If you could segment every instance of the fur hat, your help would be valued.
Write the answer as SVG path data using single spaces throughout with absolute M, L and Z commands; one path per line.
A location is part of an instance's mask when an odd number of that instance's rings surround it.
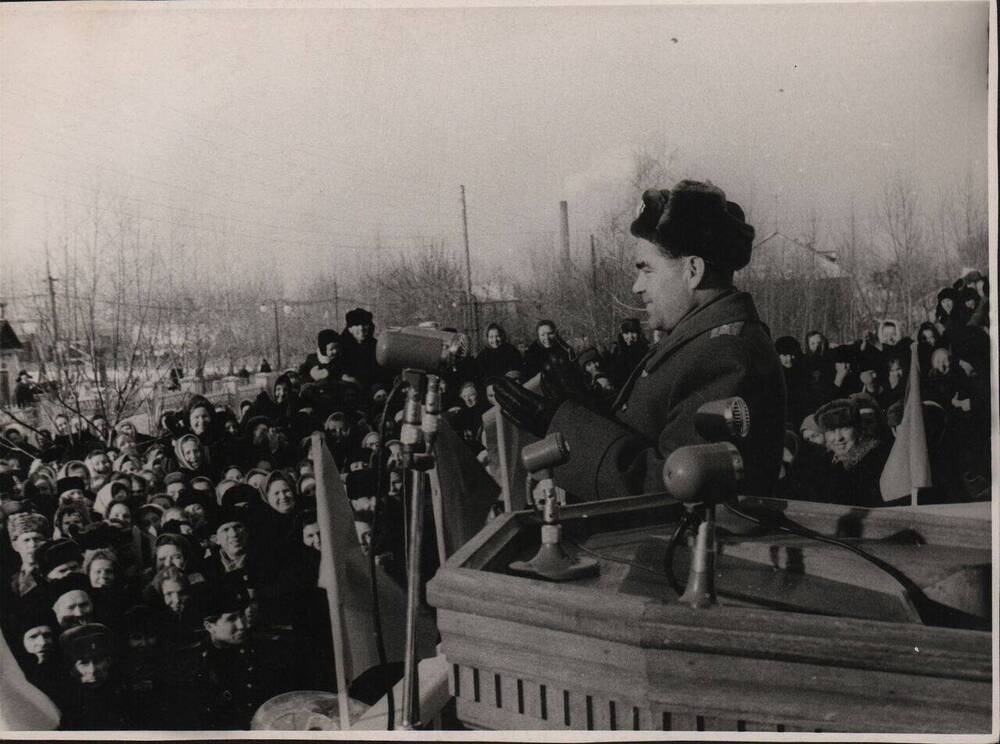
M 20 535 L 28 533 L 39 533 L 48 538 L 51 534 L 51 526 L 48 520 L 41 514 L 30 512 L 12 513 L 7 522 L 7 529 L 11 542 L 17 539 Z
M 347 328 L 358 325 L 370 325 L 373 321 L 373 315 L 368 311 L 362 308 L 358 307 L 347 312 L 345 316 L 346 322 Z
M 36 552 L 36 561 L 44 576 L 52 570 L 66 563 L 74 561 L 82 564 L 83 558 L 83 551 L 76 542 L 70 539 L 60 539 L 43 544 Z
M 638 215 L 631 225 L 631 235 L 653 242 L 674 256 L 695 255 L 728 271 L 736 271 L 746 266 L 750 261 L 755 228 L 746 223 L 743 211 L 738 204 L 728 201 L 723 191 L 709 182 L 682 180 L 672 190 L 654 189 L 644 191 Z
M 326 346 L 330 343 L 340 343 L 340 336 L 334 329 L 322 329 L 317 336 L 317 348 L 321 353 L 325 353 Z
M 776 352 L 780 355 L 789 355 L 802 356 L 802 349 L 800 344 L 796 338 L 789 336 L 782 336 L 775 340 L 774 344 Z
M 86 490 L 86 486 L 82 478 L 74 476 L 68 476 L 57 479 L 56 487 L 57 497 L 69 491 L 76 490 L 84 491 Z
M 841 427 L 847 426 L 860 428 L 861 424 L 859 406 L 856 401 L 848 399 L 836 399 L 822 406 L 815 414 L 815 418 L 822 431 L 826 432 Z
M 642 334 L 640 322 L 637 318 L 629 318 L 622 321 L 620 325 L 620 330 L 621 334 L 630 333 Z

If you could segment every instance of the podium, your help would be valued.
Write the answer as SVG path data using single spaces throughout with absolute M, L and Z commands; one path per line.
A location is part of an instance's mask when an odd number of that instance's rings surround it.
M 720 510 L 716 584 L 720 604 L 703 610 L 680 606 L 662 571 L 666 542 L 679 517 L 679 508 L 658 496 L 639 496 L 565 507 L 562 517 L 566 548 L 600 560 L 600 576 L 560 585 L 510 574 L 509 563 L 530 558 L 539 546 L 539 516 L 531 511 L 506 513 L 489 524 L 445 563 L 428 585 L 428 600 L 435 608 L 459 718 L 469 728 L 515 730 L 603 730 L 940 733 L 983 734 L 991 727 L 990 518 L 900 508 L 867 510 L 833 505 L 758 499 L 749 506 L 776 510 L 818 533 L 844 538 L 904 572 L 927 596 L 962 620 L 955 627 L 925 625 L 898 584 L 875 566 L 835 546 L 765 532 Z M 686 577 L 688 548 L 677 550 L 676 576 Z

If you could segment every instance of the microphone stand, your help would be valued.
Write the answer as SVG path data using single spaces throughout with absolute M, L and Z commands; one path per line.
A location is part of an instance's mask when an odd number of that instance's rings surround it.
M 408 529 L 407 562 L 407 601 L 405 635 L 404 681 L 402 701 L 402 730 L 413 730 L 420 721 L 417 637 L 417 622 L 420 600 L 421 563 L 424 526 L 425 474 L 435 463 L 432 452 L 440 419 L 441 401 L 439 377 L 415 370 L 404 370 L 403 377 L 409 385 L 401 430 L 402 456 L 403 468 L 411 473 L 411 499 Z M 421 390 L 426 385 L 425 401 L 421 407 Z

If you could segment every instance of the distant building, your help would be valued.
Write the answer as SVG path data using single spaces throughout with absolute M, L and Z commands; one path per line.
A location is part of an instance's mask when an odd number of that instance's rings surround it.
M 737 275 L 737 283 L 741 288 L 751 291 L 762 318 L 772 331 L 772 336 L 791 335 L 801 340 L 808 330 L 819 329 L 833 339 L 853 333 L 853 279 L 837 262 L 835 253 L 824 251 L 775 231 L 754 245 L 751 264 Z
M 3 315 L 3 305 L 0 303 L 0 405 L 7 406 L 12 405 L 14 384 L 20 365 L 20 358 L 24 351 L 24 346 L 11 325 Z

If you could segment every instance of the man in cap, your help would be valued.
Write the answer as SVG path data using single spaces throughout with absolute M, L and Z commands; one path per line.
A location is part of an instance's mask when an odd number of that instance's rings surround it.
M 79 545 L 72 539 L 63 538 L 44 543 L 36 549 L 36 560 L 40 570 L 46 581 L 52 582 L 82 571 L 83 554 Z
M 542 380 L 553 395 L 542 398 L 506 380 L 496 380 L 495 396 L 506 417 L 539 436 L 555 431 L 562 432 L 572 451 L 570 464 L 557 469 L 559 485 L 578 498 L 592 500 L 663 490 L 662 468 L 665 458 L 678 447 L 705 442 L 695 427 L 695 413 L 704 402 L 741 395 L 750 406 L 750 436 L 738 443 L 746 468 L 745 493 L 768 496 L 776 483 L 782 457 L 785 396 L 781 369 L 768 330 L 759 317 L 751 297 L 733 287 L 733 273 L 749 263 L 755 230 L 745 222 L 742 209 L 711 183 L 683 181 L 670 190 L 647 190 L 630 232 L 638 238 L 635 261 L 637 276 L 633 289 L 646 307 L 648 325 L 667 334 L 641 359 L 614 402 L 611 418 L 602 416 L 569 397 L 557 374 Z
M 253 629 L 246 613 L 251 600 L 237 585 L 225 583 L 198 593 L 196 601 L 207 638 L 182 651 L 182 657 L 176 665 L 179 695 L 185 696 L 189 719 L 183 722 L 184 727 L 229 730 L 248 729 L 253 716 L 259 706 L 275 695 L 297 689 L 306 689 L 307 680 L 299 678 L 304 657 L 291 635 L 275 630 Z
M 64 692 L 60 697 L 59 706 L 63 713 L 62 728 L 69 730 L 118 730 L 127 729 L 131 726 L 116 668 L 111 635 L 107 627 L 98 623 L 86 623 L 64 630 L 59 639 L 60 649 L 68 672 Z
M 56 642 L 59 632 L 59 626 L 51 610 L 38 603 L 27 608 L 18 615 L 17 636 L 12 640 L 21 646 L 12 645 L 26 679 L 51 697 L 58 694 L 61 679 Z

